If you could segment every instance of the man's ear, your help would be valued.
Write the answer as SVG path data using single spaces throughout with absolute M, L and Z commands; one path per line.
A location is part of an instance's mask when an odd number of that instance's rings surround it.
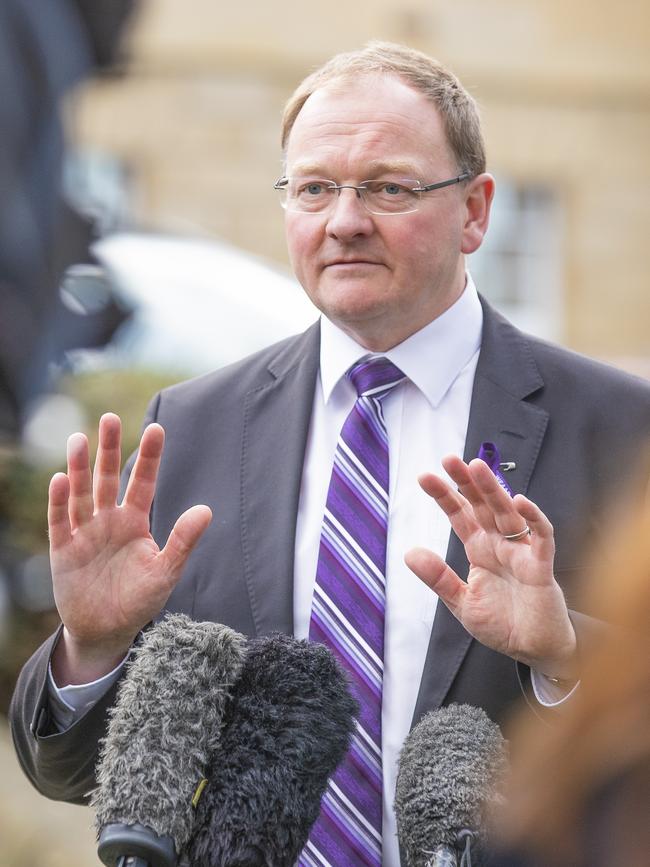
M 468 184 L 465 191 L 465 220 L 463 231 L 461 251 L 465 254 L 470 254 L 477 250 L 481 244 L 488 227 L 490 211 L 495 188 L 494 178 L 489 173 L 482 173 L 471 180 Z

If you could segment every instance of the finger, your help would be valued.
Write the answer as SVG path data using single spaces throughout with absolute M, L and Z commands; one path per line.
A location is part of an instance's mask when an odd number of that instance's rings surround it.
M 435 500 L 448 517 L 455 532 L 461 540 L 465 544 L 473 533 L 479 529 L 479 525 L 476 520 L 471 506 L 459 492 L 455 490 L 444 480 L 434 474 L 428 473 L 420 476 L 418 481 L 422 489 Z
M 525 524 L 516 508 L 510 495 L 499 483 L 494 473 L 482 459 L 475 459 L 467 466 L 475 486 L 492 515 L 494 525 L 499 533 L 503 535 L 510 535 L 518 533 L 525 528 Z
M 96 508 L 110 508 L 115 506 L 119 489 L 119 477 L 121 462 L 121 422 L 120 417 L 112 413 L 106 413 L 100 418 L 98 447 L 93 476 L 93 487 L 94 501 Z
M 154 495 L 164 442 L 164 430 L 159 424 L 153 423 L 148 426 L 143 433 L 140 443 L 138 454 L 129 479 L 123 502 L 123 506 L 128 506 L 149 514 Z
M 537 559 L 544 560 L 552 563 L 555 554 L 554 530 L 550 521 L 537 505 L 521 494 L 517 494 L 513 500 L 514 505 L 520 515 L 531 530 L 531 536 L 528 537 L 532 552 Z
M 65 473 L 56 473 L 50 481 L 48 496 L 48 531 L 50 546 L 53 551 L 65 546 L 71 540 L 71 527 L 68 507 L 69 503 L 70 486 L 68 478 Z
M 413 548 L 405 554 L 405 563 L 412 571 L 440 597 L 454 615 L 459 619 L 463 603 L 468 587 L 449 566 L 444 560 L 433 552 L 423 548 Z
M 92 492 L 92 482 L 89 459 L 88 441 L 85 435 L 81 433 L 75 433 L 68 438 L 67 447 L 67 474 L 70 485 L 69 505 L 68 506 L 71 525 L 73 530 L 90 520 L 93 516 L 94 506 Z
M 446 472 L 459 488 L 467 487 L 469 491 L 475 491 L 472 479 L 470 474 L 468 465 L 460 458 L 456 455 L 451 454 L 444 457 L 442 461 L 442 465 Z
M 476 487 L 468 466 L 462 459 L 455 455 L 447 455 L 442 462 L 444 469 L 457 486 L 460 492 L 472 506 L 476 518 L 483 528 L 489 531 L 494 529 L 494 516 L 489 506 L 485 501 L 481 493 Z
M 200 538 L 209 525 L 212 519 L 212 513 L 209 507 L 204 505 L 195 505 L 181 515 L 176 522 L 164 547 L 158 556 L 163 572 L 175 581 L 179 578 L 186 561 L 194 549 Z

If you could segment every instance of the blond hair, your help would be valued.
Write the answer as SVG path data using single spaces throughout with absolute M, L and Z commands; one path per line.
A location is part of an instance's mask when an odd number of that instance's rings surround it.
M 336 55 L 321 67 L 302 81 L 287 102 L 282 119 L 281 141 L 284 151 L 295 121 L 307 99 L 317 90 L 334 81 L 355 79 L 360 75 L 393 75 L 424 95 L 440 113 L 451 151 L 458 163 L 458 170 L 475 176 L 485 171 L 485 149 L 476 102 L 453 74 L 434 59 L 419 51 L 395 43 L 372 41 L 360 50 Z

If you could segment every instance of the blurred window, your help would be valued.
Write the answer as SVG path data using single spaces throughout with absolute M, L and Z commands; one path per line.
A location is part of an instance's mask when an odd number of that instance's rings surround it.
M 532 183 L 519 184 L 502 177 L 497 177 L 497 190 L 493 204 L 489 229 L 484 242 L 477 252 L 469 257 L 468 264 L 478 288 L 499 310 L 519 327 L 546 339 L 561 340 L 564 326 L 563 315 L 563 212 L 555 190 L 551 187 Z

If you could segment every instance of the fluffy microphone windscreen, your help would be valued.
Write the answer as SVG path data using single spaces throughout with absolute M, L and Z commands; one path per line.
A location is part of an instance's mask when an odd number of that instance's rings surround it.
M 240 679 L 235 686 L 226 717 L 221 742 L 207 775 L 209 781 L 198 805 L 196 831 L 180 862 L 185 867 L 288 867 L 294 864 L 318 815 L 327 781 L 349 747 L 358 706 L 349 693 L 347 678 L 329 650 L 320 644 L 297 640 L 282 634 L 251 640 Z
M 245 638 L 224 625 L 207 622 L 194 622 L 185 615 L 171 614 L 147 631 L 130 662 L 110 716 L 107 734 L 101 746 L 97 775 L 99 784 L 92 797 L 98 833 L 109 824 L 142 825 L 163 837 L 172 837 L 177 853 L 189 838 L 194 818 L 192 799 L 219 741 L 224 713 L 231 688 L 241 669 L 245 646 Z
M 451 705 L 426 714 L 405 740 L 400 756 L 396 789 L 395 806 L 399 840 L 405 851 L 409 867 L 425 867 L 432 851 L 441 844 L 453 848 L 459 831 L 466 828 L 477 833 L 479 844 L 484 839 L 488 806 L 497 798 L 508 766 L 507 744 L 496 724 L 490 720 L 482 709 L 466 705 Z

